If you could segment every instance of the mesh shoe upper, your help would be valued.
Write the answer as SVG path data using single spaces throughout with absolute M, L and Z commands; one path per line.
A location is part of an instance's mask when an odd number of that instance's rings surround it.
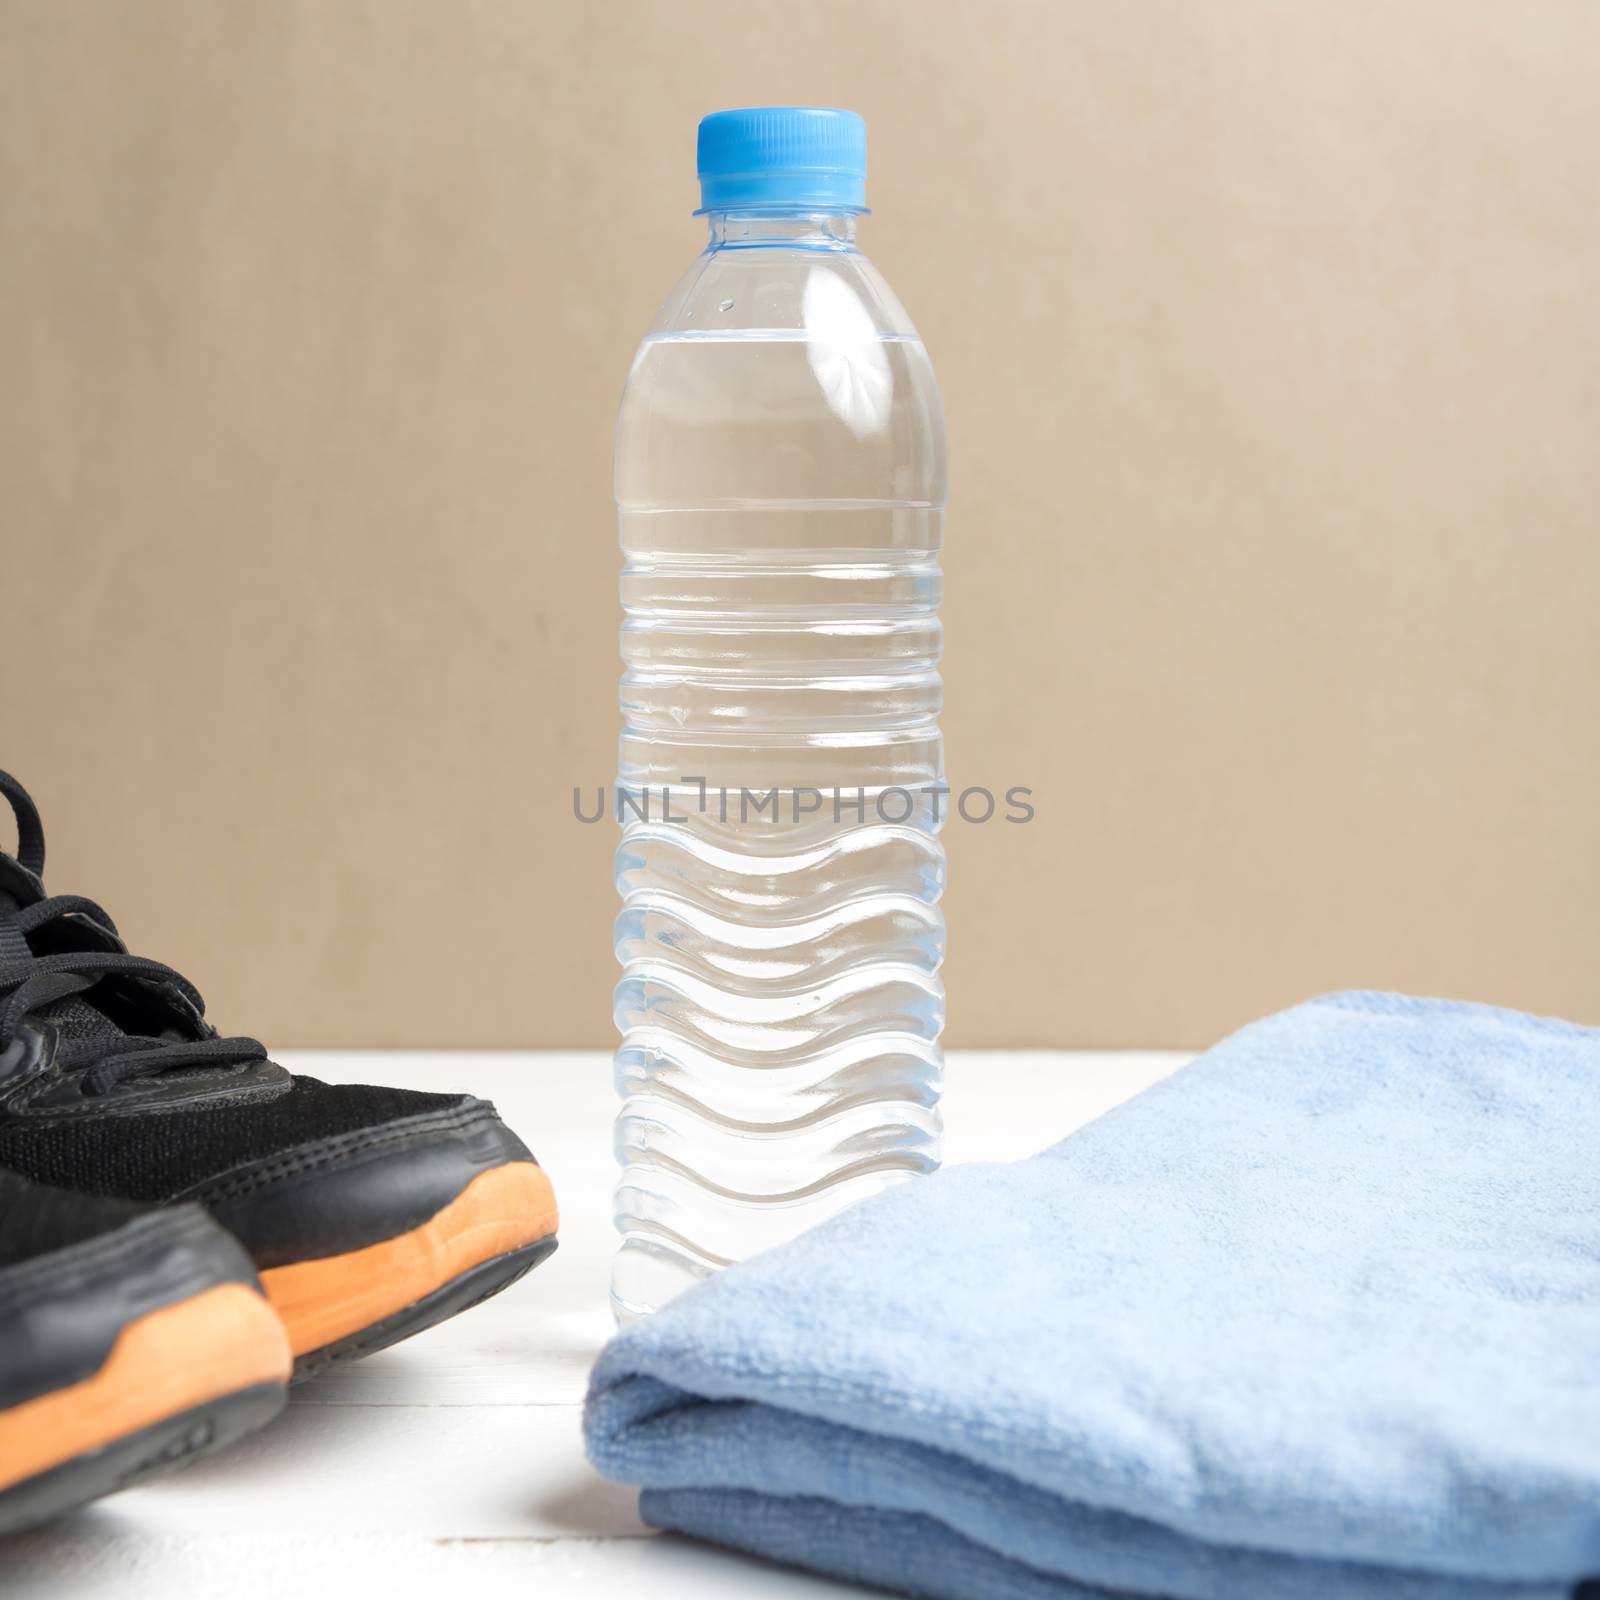
M 461 1096 L 362 1086 L 330 1086 L 310 1077 L 294 1077 L 286 1091 L 274 1099 L 257 1102 L 198 1104 L 192 1109 L 34 1125 L 0 1120 L 0 1162 L 38 1182 L 146 1201 L 163 1201 L 214 1175 L 314 1139 L 350 1133 L 460 1104 Z
M 13 1172 L 0 1170 L 0 1270 L 52 1253 L 113 1231 L 144 1212 L 144 1207 L 128 1201 L 71 1193 L 29 1182 Z
M 130 955 L 106 912 L 81 896 L 49 896 L 43 886 L 44 836 L 36 808 L 17 780 L 0 771 L 0 790 L 15 811 L 20 841 L 16 858 L 0 853 L 0 1163 L 39 1183 L 145 1201 L 164 1201 L 219 1174 L 311 1141 L 351 1134 L 463 1104 L 462 1097 L 374 1087 L 338 1087 L 278 1072 L 254 1039 L 221 1038 L 205 1020 L 203 999 L 187 979 L 156 962 Z M 51 1047 L 47 1069 L 20 1090 L 8 1087 L 4 1062 L 29 1043 L 29 1035 L 48 1034 Z M 249 1093 L 236 1090 L 242 1075 L 250 1077 Z

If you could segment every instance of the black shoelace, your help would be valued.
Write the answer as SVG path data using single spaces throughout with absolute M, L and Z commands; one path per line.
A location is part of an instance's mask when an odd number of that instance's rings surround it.
M 20 867 L 27 888 L 41 897 L 14 908 L 14 899 L 0 891 L 0 1051 L 10 1046 L 26 1019 L 53 1003 L 88 991 L 105 980 L 142 987 L 170 1020 L 158 1038 L 129 1034 L 66 1042 L 58 1060 L 64 1071 L 87 1067 L 84 1092 L 103 1095 L 126 1080 L 168 1071 L 236 1065 L 265 1058 L 265 1046 L 250 1037 L 221 1037 L 204 1019 L 204 1000 L 193 984 L 164 963 L 129 954 L 110 916 L 96 903 L 82 896 L 48 896 L 43 889 L 45 838 L 38 810 L 24 788 L 10 775 L 0 770 L 0 789 L 15 815 L 19 841 L 13 869 Z M 32 937 L 55 924 L 69 926 L 72 944 L 87 943 L 96 947 L 35 955 Z

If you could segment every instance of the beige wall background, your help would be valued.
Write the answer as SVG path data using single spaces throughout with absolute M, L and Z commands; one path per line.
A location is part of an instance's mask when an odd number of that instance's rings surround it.
M 950 830 L 953 1044 L 1194 1044 L 1313 991 L 1358 984 L 1450 993 L 1600 1020 L 1600 8 L 1585 0 L 1380 2 L 775 0 L 0 0 L 0 760 L 36 790 L 51 834 L 51 884 L 103 898 L 137 946 L 193 973 L 222 1024 L 286 1045 L 597 1045 L 609 1042 L 611 831 L 572 822 L 570 787 L 609 779 L 618 670 L 609 430 L 634 343 L 700 240 L 691 159 L 698 115 L 731 104 L 810 100 L 859 107 L 871 124 L 874 216 L 862 238 L 918 319 L 944 382 L 952 436 L 946 724 L 953 781 L 1035 789 L 1036 823 Z

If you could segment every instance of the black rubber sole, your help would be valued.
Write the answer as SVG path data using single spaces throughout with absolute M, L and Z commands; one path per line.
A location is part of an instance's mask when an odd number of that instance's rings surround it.
M 366 1328 L 297 1358 L 290 1383 L 296 1385 L 335 1365 L 376 1353 L 469 1309 L 511 1286 L 555 1252 L 558 1242 L 554 1235 L 479 1264 L 426 1296 Z
M 0 1491 L 0 1535 L 16 1533 L 53 1519 L 108 1494 L 178 1468 L 190 1460 L 244 1438 L 275 1418 L 287 1400 L 283 1384 L 265 1384 L 241 1390 L 164 1420 Z

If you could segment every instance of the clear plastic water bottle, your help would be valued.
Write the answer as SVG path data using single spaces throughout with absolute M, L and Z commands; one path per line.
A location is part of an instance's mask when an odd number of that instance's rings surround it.
M 619 1320 L 642 1316 L 715 1269 L 789 1238 L 872 1192 L 934 1168 L 939 1160 L 944 879 L 939 602 L 946 453 L 941 401 L 925 350 L 903 308 L 855 242 L 864 207 L 865 126 L 853 112 L 771 107 L 718 113 L 700 123 L 698 161 L 709 243 L 672 293 L 636 355 L 620 411 L 615 460 L 624 610 L 616 951 L 625 971 L 616 990 L 619 1183 L 612 1301 Z

